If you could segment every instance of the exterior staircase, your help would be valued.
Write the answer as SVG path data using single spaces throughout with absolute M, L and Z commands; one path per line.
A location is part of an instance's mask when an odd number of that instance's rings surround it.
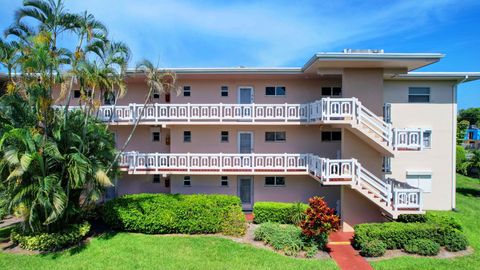
M 310 161 L 310 175 L 324 185 L 347 185 L 358 192 L 376 205 L 387 215 L 395 219 L 401 214 L 414 214 L 425 213 L 422 209 L 422 190 L 410 186 L 406 183 L 397 181 L 393 179 L 387 179 L 379 178 L 365 168 L 356 159 L 344 160 L 331 160 L 312 155 Z

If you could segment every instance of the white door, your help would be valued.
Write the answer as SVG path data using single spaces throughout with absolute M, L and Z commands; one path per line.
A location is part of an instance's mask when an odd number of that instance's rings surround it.
M 239 176 L 238 179 L 238 193 L 241 200 L 243 210 L 252 210 L 253 208 L 253 186 L 252 188 L 253 181 L 253 177 L 249 176 Z
M 238 92 L 238 104 L 240 104 L 245 105 L 240 107 L 240 111 L 236 113 L 239 118 L 244 121 L 248 121 L 251 120 L 253 115 L 252 110 L 253 110 L 251 105 L 249 105 L 253 103 L 253 88 L 251 87 L 239 87 Z
M 239 132 L 238 135 L 238 152 L 241 153 L 252 153 L 253 151 L 253 133 L 251 132 Z

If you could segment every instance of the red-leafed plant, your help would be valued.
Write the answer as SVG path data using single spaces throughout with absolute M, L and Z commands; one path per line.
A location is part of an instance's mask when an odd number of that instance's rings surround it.
M 340 225 L 340 218 L 334 214 L 334 209 L 328 207 L 327 203 L 323 199 L 322 197 L 313 197 L 309 199 L 309 206 L 306 211 L 306 216 L 304 220 L 300 223 L 300 227 L 302 228 L 302 232 L 306 237 L 315 239 L 316 240 L 326 240 L 326 238 L 330 232 L 338 230 Z

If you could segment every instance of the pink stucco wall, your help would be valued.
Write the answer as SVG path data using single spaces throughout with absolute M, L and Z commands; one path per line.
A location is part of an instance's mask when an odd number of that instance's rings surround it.
M 172 153 L 185 153 L 189 152 L 208 153 L 238 153 L 238 131 L 253 132 L 253 147 L 255 153 L 312 153 L 320 155 L 324 157 L 335 158 L 340 148 L 340 142 L 321 142 L 321 130 L 330 130 L 325 128 L 321 129 L 317 126 L 220 126 L 174 126 L 170 130 L 172 140 L 170 149 Z M 286 142 L 265 142 L 265 131 L 286 131 Z M 229 131 L 229 143 L 220 143 L 220 137 L 221 131 Z M 183 142 L 183 131 L 191 131 L 192 137 L 192 141 L 188 143 Z
M 163 177 L 161 178 L 160 183 L 153 183 L 153 175 L 133 175 L 123 174 L 117 181 L 116 189 L 117 191 L 117 195 L 120 196 L 125 194 L 148 193 L 170 193 L 170 188 L 165 186 L 165 178 Z
M 285 176 L 285 186 L 265 186 L 265 176 L 253 176 L 253 202 L 266 201 L 295 202 L 295 201 L 306 202 L 312 196 L 323 196 L 330 206 L 335 208 L 340 198 L 340 187 L 336 186 L 321 186 L 319 182 L 308 176 Z M 215 194 L 223 194 L 238 195 L 238 189 L 237 180 L 238 176 L 233 175 L 229 175 L 229 187 L 222 187 L 220 184 L 221 176 L 211 176 L 195 175 L 191 176 L 191 186 L 183 186 L 183 175 L 173 175 L 171 178 L 171 193 L 192 194 L 200 193 Z

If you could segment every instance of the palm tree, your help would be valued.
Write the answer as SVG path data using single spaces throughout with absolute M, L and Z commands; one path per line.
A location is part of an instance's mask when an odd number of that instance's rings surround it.
M 136 71 L 145 73 L 146 77 L 146 82 L 148 87 L 148 91 L 145 97 L 145 100 L 143 104 L 142 109 L 133 112 L 136 118 L 133 126 L 127 139 L 115 158 L 114 161 L 110 167 L 112 167 L 114 163 L 116 163 L 121 154 L 126 148 L 130 142 L 141 119 L 149 101 L 151 100 L 153 94 L 156 93 L 162 94 L 169 93 L 175 89 L 178 95 L 180 90 L 176 86 L 176 74 L 172 72 L 168 71 L 162 71 L 156 68 L 149 60 L 143 60 L 137 64 Z
M 18 43 L 14 41 L 8 42 L 1 39 L 0 40 L 0 64 L 4 66 L 7 70 L 8 77 L 13 83 L 12 71 L 16 69 L 18 62 L 20 47 L 19 43 Z
M 72 30 L 79 27 L 79 16 L 74 14 L 68 13 L 65 9 L 64 2 L 61 0 L 24 0 L 23 7 L 17 10 L 15 14 L 15 20 L 17 24 L 22 22 L 23 18 L 30 18 L 39 22 L 39 31 L 46 31 L 52 34 L 52 50 L 55 51 L 59 35 L 68 30 Z

